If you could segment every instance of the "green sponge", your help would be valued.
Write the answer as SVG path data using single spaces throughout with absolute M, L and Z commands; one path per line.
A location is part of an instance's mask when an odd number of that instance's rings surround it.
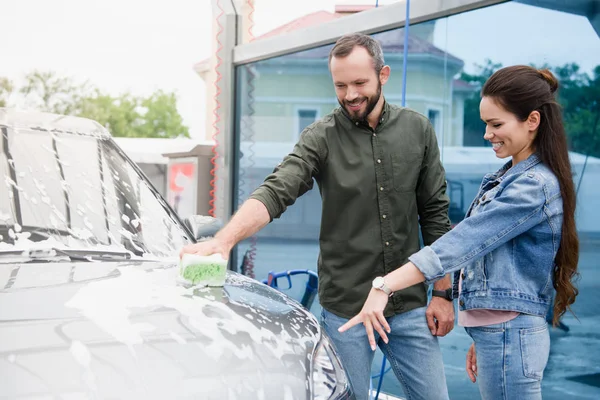
M 216 254 L 209 256 L 202 256 L 194 254 L 187 254 L 187 253 L 182 256 L 180 263 L 180 273 L 183 278 L 195 285 L 216 286 L 224 286 L 227 267 L 227 260 L 223 259 L 220 254 Z

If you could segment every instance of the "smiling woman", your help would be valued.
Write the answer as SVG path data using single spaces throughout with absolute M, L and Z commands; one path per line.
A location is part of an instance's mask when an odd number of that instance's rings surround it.
M 423 282 L 434 283 L 450 273 L 456 273 L 455 288 L 459 293 L 459 324 L 465 327 L 473 342 L 467 356 L 467 372 L 474 383 L 478 379 L 482 398 L 501 398 L 507 395 L 520 399 L 541 399 L 541 382 L 550 352 L 549 333 L 545 317 L 549 308 L 553 307 L 555 326 L 574 302 L 578 292 L 572 283 L 577 274 L 579 243 L 575 227 L 575 195 L 561 111 L 555 99 L 556 79 L 548 70 L 539 71 L 529 66 L 511 66 L 498 70 L 487 80 L 482 89 L 481 118 L 487 123 L 486 138 L 492 141 L 498 157 L 511 159 L 499 170 L 484 177 L 480 190 L 463 221 L 430 245 L 407 258 L 411 261 L 384 277 L 379 286 L 374 285 L 360 313 L 339 328 L 340 333 L 363 323 L 371 346 L 375 349 L 377 333 L 387 344 L 387 336 L 393 333 L 383 313 L 392 293 Z M 555 292 L 557 296 L 553 306 L 551 300 Z

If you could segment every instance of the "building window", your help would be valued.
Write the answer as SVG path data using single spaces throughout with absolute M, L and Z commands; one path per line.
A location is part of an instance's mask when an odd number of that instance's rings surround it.
M 318 110 L 314 109 L 297 109 L 297 129 L 298 135 L 309 125 L 316 121 L 318 114 Z
M 437 109 L 433 109 L 429 108 L 428 111 L 428 118 L 430 121 L 434 129 L 437 138 L 440 145 L 442 145 L 442 144 L 441 141 L 440 143 L 442 130 L 441 125 L 441 111 Z

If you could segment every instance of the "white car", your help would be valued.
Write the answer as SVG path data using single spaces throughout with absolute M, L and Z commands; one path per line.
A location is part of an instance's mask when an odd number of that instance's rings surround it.
M 0 192 L 0 398 L 13 399 L 349 399 L 355 398 L 335 351 L 313 315 L 295 301 L 258 281 L 230 272 L 224 287 L 208 288 L 193 287 L 180 280 L 178 272 L 178 252 L 184 244 L 197 240 L 192 233 L 201 231 L 191 219 L 183 223 L 135 165 L 130 161 L 104 128 L 94 121 L 73 117 L 0 109 L 0 168 L 5 179 Z

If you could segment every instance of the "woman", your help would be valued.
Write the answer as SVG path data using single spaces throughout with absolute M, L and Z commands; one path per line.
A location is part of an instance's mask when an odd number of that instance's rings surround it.
M 486 124 L 485 139 L 489 141 L 498 158 L 513 157 L 499 171 L 485 176 L 478 194 L 462 222 L 430 246 L 409 257 L 409 262 L 384 277 L 377 277 L 361 312 L 338 330 L 342 332 L 360 323 L 365 326 L 372 348 L 380 338 L 385 343 L 390 329 L 382 313 L 389 298 L 388 294 L 421 282 L 431 283 L 451 272 L 455 272 L 455 293 L 459 290 L 459 322 L 474 341 L 467 354 L 467 371 L 472 381 L 478 380 L 483 399 L 541 399 L 541 380 L 548 360 L 550 341 L 545 316 L 555 294 L 553 324 L 557 323 L 579 294 L 572 281 L 577 274 L 578 244 L 574 215 L 576 201 L 561 111 L 554 97 L 558 82 L 551 72 L 526 66 L 510 66 L 493 73 L 483 87 L 479 113 Z

